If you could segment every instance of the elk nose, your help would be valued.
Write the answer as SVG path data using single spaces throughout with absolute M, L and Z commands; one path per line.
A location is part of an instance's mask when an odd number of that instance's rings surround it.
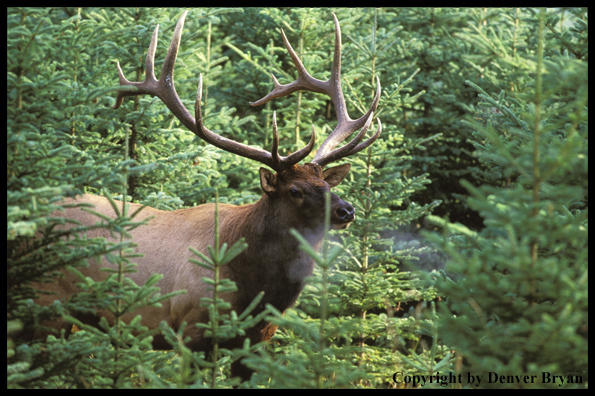
M 342 220 L 347 222 L 349 221 L 353 221 L 355 217 L 355 211 L 354 207 L 350 204 L 348 203 L 344 203 L 346 204 L 340 207 L 336 210 L 336 215 Z

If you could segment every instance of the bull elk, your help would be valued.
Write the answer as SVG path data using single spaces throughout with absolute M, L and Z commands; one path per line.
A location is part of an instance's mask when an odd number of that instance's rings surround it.
M 221 269 L 221 276 L 234 280 L 239 290 L 227 298 L 236 312 L 243 312 L 260 291 L 265 292 L 254 313 L 262 312 L 267 302 L 283 312 L 294 304 L 304 285 L 305 278 L 312 275 L 314 263 L 299 247 L 298 243 L 290 234 L 290 229 L 295 228 L 314 246 L 320 245 L 323 234 L 324 212 L 324 194 L 341 182 L 351 169 L 349 163 L 322 170 L 326 165 L 356 153 L 371 145 L 382 132 L 379 119 L 377 132 L 366 141 L 362 141 L 370 125 L 379 100 L 381 88 L 378 78 L 376 92 L 370 109 L 355 121 L 349 117 L 341 87 L 341 35 L 338 21 L 334 13 L 335 43 L 332 70 L 329 80 L 323 81 L 313 78 L 306 70 L 282 31 L 282 38 L 298 72 L 298 79 L 286 85 L 280 84 L 273 75 L 274 89 L 263 98 L 250 104 L 256 106 L 300 90 L 322 93 L 330 96 L 338 118 L 337 126 L 322 144 L 311 162 L 302 166 L 297 163 L 309 155 L 315 145 L 315 130 L 305 147 L 285 157 L 279 156 L 276 118 L 273 114 L 273 140 L 271 152 L 236 142 L 214 133 L 204 126 L 201 110 L 202 75 L 199 80 L 194 118 L 183 105 L 174 87 L 173 73 L 187 10 L 178 20 L 163 66 L 160 81 L 154 76 L 154 62 L 159 26 L 155 28 L 146 58 L 146 76 L 144 82 L 129 82 L 117 63 L 120 85 L 137 87 L 135 91 L 119 90 L 114 108 L 118 108 L 126 96 L 147 94 L 159 97 L 168 108 L 188 129 L 207 142 L 228 152 L 260 162 L 276 172 L 260 167 L 260 183 L 264 193 L 258 202 L 246 206 L 220 205 L 220 243 L 231 245 L 243 237 L 249 247 Z M 140 220 L 151 217 L 148 224 L 130 231 L 137 246 L 136 250 L 145 255 L 137 260 L 138 272 L 128 275 L 138 284 L 143 284 L 151 274 L 160 273 L 164 275 L 158 284 L 163 294 L 184 289 L 188 292 L 165 302 L 161 308 L 145 307 L 122 319 L 128 321 L 138 314 L 142 315 L 142 325 L 154 330 L 163 320 L 176 330 L 187 321 L 183 337 L 191 337 L 188 346 L 195 351 L 209 351 L 211 341 L 203 336 L 203 330 L 195 327 L 196 323 L 209 321 L 207 309 L 199 306 L 200 299 L 211 294 L 202 278 L 212 276 L 207 270 L 189 262 L 191 246 L 204 253 L 214 241 L 214 204 L 205 204 L 194 208 L 171 211 L 163 211 L 147 207 L 135 218 Z M 44 284 L 41 288 L 55 293 L 40 297 L 41 304 L 50 304 L 56 296 L 64 300 L 75 292 L 77 277 L 64 271 L 64 277 L 51 284 Z M 337 229 L 346 228 L 355 219 L 355 208 L 331 193 L 331 225 Z M 94 210 L 107 216 L 115 217 L 114 211 L 106 198 L 85 194 L 74 201 L 89 203 L 95 206 Z M 268 340 L 277 328 L 264 320 L 246 333 L 252 343 Z M 95 224 L 97 217 L 77 208 L 65 209 L 65 216 L 86 225 Z M 89 268 L 80 269 L 83 274 L 97 281 L 105 278 L 105 272 L 100 272 L 97 264 L 91 262 Z M 251 372 L 237 361 L 232 366 L 232 374 L 247 379 Z M 162 336 L 155 336 L 153 343 L 154 349 L 172 349 Z M 106 230 L 92 230 L 87 236 L 111 238 Z M 226 341 L 225 348 L 241 347 L 244 338 Z M 350 142 L 341 147 L 335 147 L 358 129 L 362 129 Z M 79 320 L 94 325 L 98 319 L 79 314 Z M 69 324 L 58 322 L 50 326 L 68 329 Z M 130 203 L 130 210 L 135 211 L 141 205 Z M 105 316 L 113 322 L 105 312 L 98 312 L 98 316 Z

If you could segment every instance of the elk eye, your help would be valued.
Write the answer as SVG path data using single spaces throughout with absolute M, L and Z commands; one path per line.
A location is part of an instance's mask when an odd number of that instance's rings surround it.
M 289 194 L 294 198 L 301 198 L 302 196 L 301 192 L 297 189 L 292 187 L 292 188 L 289 189 Z

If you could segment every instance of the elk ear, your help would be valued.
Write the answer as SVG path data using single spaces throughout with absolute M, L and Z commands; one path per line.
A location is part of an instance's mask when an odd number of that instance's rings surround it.
M 337 166 L 327 169 L 323 172 L 323 179 L 328 183 L 331 188 L 337 186 L 345 177 L 349 172 L 352 165 L 348 163 L 341 165 Z
M 260 172 L 260 181 L 262 190 L 268 195 L 273 194 L 277 188 L 278 183 L 277 176 L 267 169 L 261 167 L 259 170 Z

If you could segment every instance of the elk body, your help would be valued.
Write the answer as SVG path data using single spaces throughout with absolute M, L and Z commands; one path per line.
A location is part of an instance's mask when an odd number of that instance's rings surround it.
M 298 71 L 298 80 L 283 86 L 273 77 L 275 86 L 272 92 L 252 105 L 259 105 L 299 90 L 329 94 L 337 114 L 338 124 L 321 146 L 312 161 L 303 165 L 297 164 L 314 149 L 315 131 L 307 146 L 286 157 L 278 155 L 278 138 L 275 114 L 273 118 L 273 146 L 271 152 L 232 141 L 216 134 L 203 125 L 200 105 L 202 92 L 202 75 L 199 82 L 194 118 L 184 106 L 174 89 L 173 72 L 187 11 L 178 21 L 163 67 L 160 80 L 156 80 L 154 73 L 154 58 L 157 42 L 158 25 L 155 29 L 147 55 L 145 81 L 140 83 L 126 81 L 118 62 L 120 85 L 137 87 L 136 91 L 119 91 L 114 108 L 119 108 L 125 96 L 148 94 L 159 97 L 176 117 L 191 131 L 210 144 L 237 155 L 255 160 L 273 169 L 276 173 L 260 167 L 260 183 L 264 193 L 258 202 L 246 206 L 220 205 L 220 243 L 231 245 L 243 237 L 249 247 L 221 269 L 221 275 L 236 282 L 239 291 L 226 297 L 236 312 L 242 313 L 260 291 L 264 291 L 264 296 L 254 313 L 261 312 L 268 302 L 282 312 L 294 304 L 304 285 L 304 279 L 313 273 L 313 262 L 301 249 L 289 231 L 293 228 L 300 232 L 313 246 L 319 246 L 323 235 L 324 213 L 324 194 L 340 183 L 350 170 L 348 163 L 323 170 L 326 165 L 358 152 L 373 143 L 381 132 L 380 120 L 376 133 L 368 140 L 362 141 L 371 123 L 380 95 L 379 80 L 371 108 L 359 119 L 353 120 L 348 116 L 340 81 L 340 59 L 341 37 L 339 25 L 335 15 L 335 49 L 331 77 L 326 81 L 317 80 L 309 75 L 282 32 L 284 43 Z M 190 246 L 206 254 L 207 246 L 214 244 L 214 204 L 206 204 L 194 208 L 171 211 L 163 211 L 146 207 L 134 220 L 153 217 L 146 226 L 138 227 L 130 232 L 137 247 L 136 251 L 145 255 L 137 260 L 138 272 L 127 275 L 140 285 L 156 272 L 164 275 L 158 286 L 163 294 L 184 289 L 188 292 L 163 303 L 161 308 L 145 307 L 122 319 L 128 321 L 138 314 L 142 315 L 142 325 L 154 329 L 164 320 L 175 330 L 187 321 L 184 336 L 190 338 L 189 347 L 196 351 L 210 351 L 210 342 L 194 324 L 208 322 L 208 310 L 199 306 L 201 298 L 211 296 L 202 277 L 213 277 L 209 271 L 187 261 L 191 257 Z M 75 276 L 64 271 L 65 276 L 53 284 L 41 284 L 38 288 L 55 293 L 40 298 L 40 304 L 50 304 L 56 297 L 65 299 L 77 291 Z M 353 206 L 331 193 L 331 223 L 334 228 L 345 228 L 356 218 Z M 111 217 L 116 215 L 106 198 L 85 194 L 74 201 L 94 204 L 95 211 Z M 253 344 L 268 339 L 275 333 L 276 327 L 263 321 L 246 333 Z M 86 225 L 96 224 L 97 217 L 77 208 L 69 208 L 64 215 Z M 105 275 L 93 261 L 88 268 L 82 268 L 81 272 L 95 280 L 101 280 Z M 233 374 L 247 379 L 251 372 L 236 362 L 232 367 Z M 100 317 L 108 314 L 98 311 L 97 316 L 79 315 L 80 321 L 95 325 Z M 161 336 L 154 337 L 154 349 L 172 349 Z M 88 237 L 111 237 L 106 229 L 88 232 Z M 350 142 L 339 148 L 334 148 L 359 128 L 358 134 Z M 227 341 L 224 347 L 241 347 L 243 339 Z M 57 321 L 50 325 L 57 328 L 70 326 Z M 130 209 L 133 213 L 140 205 L 130 203 Z

